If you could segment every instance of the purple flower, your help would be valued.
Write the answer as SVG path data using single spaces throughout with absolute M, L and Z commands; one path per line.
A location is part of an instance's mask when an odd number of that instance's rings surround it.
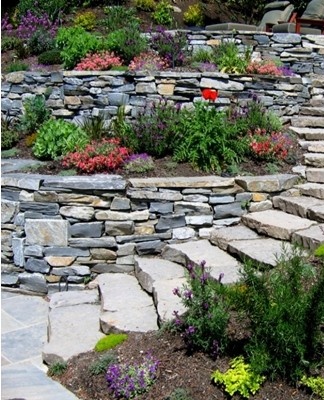
M 189 336 L 194 334 L 196 329 L 195 328 L 194 326 L 190 326 L 185 330 L 187 331 L 185 331 L 188 336 L 189 334 Z
M 200 280 L 203 285 L 207 282 L 208 278 L 208 274 L 204 272 L 201 276 L 200 279 Z
M 178 287 L 174 288 L 172 292 L 173 292 L 173 294 L 179 297 L 181 296 L 180 293 L 180 291 Z
M 183 294 L 186 299 L 191 300 L 193 298 L 193 294 L 191 290 L 185 290 Z

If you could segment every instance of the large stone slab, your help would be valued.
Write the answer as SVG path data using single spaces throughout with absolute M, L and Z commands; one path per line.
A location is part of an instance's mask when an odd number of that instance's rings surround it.
M 279 208 L 283 211 L 287 213 L 299 216 L 303 218 L 307 218 L 317 220 L 316 211 L 314 210 L 318 209 L 319 215 L 319 219 L 321 214 L 321 210 L 324 209 L 324 201 L 319 199 L 305 196 L 296 197 L 278 196 L 273 197 L 273 203 L 274 207 Z
M 324 183 L 324 168 L 307 168 L 306 171 L 306 177 L 308 182 L 323 183 Z
M 319 127 L 319 128 L 300 127 L 294 126 L 295 127 L 290 127 L 289 130 L 296 134 L 301 138 L 308 140 L 324 140 L 324 128 Z
M 324 167 L 324 154 L 322 153 L 309 153 L 304 155 L 305 164 L 313 167 L 320 168 Z
M 219 248 L 210 244 L 209 240 L 199 240 L 178 244 L 166 245 L 162 252 L 162 257 L 170 261 L 179 263 L 183 265 L 187 265 L 191 262 L 198 266 L 202 261 L 206 261 L 206 266 L 209 270 L 210 275 L 216 279 L 219 279 L 220 274 L 224 274 L 222 281 L 224 283 L 231 283 L 237 281 L 238 278 L 239 262 L 234 258 Z
M 315 250 L 320 244 L 324 243 L 324 224 L 320 224 L 318 225 L 314 225 L 307 229 L 301 230 L 297 232 L 295 232 L 292 236 L 292 241 L 297 243 L 301 245 L 306 248 L 308 248 L 312 250 Z
M 268 266 L 274 267 L 276 266 L 281 255 L 285 252 L 291 252 L 291 247 L 290 243 L 280 241 L 275 239 L 269 238 L 258 238 L 260 239 L 248 240 L 237 240 L 231 241 L 228 245 L 228 250 L 231 254 L 239 256 L 243 260 L 247 258 L 253 260 L 258 263 Z
M 98 174 L 90 176 L 82 176 L 60 177 L 52 177 L 50 178 L 46 177 L 42 183 L 42 188 L 51 188 L 79 190 L 124 190 L 126 187 L 126 181 L 121 177 L 123 176 L 115 175 Z
M 315 198 L 323 199 L 324 201 L 324 184 L 307 182 L 309 183 L 298 185 L 296 187 L 300 192 L 302 194 L 308 196 L 317 197 Z
M 284 240 L 290 240 L 292 235 L 295 231 L 305 229 L 316 223 L 316 222 L 303 218 L 294 215 L 286 214 L 285 212 L 276 210 L 266 210 L 268 211 L 257 212 L 249 214 L 242 216 L 242 222 L 247 226 L 261 234 Z
M 101 296 L 102 306 L 102 311 L 100 317 L 100 322 L 101 328 L 104 333 L 108 333 L 114 331 L 126 331 L 146 332 L 158 329 L 157 318 L 157 314 L 153 303 L 153 299 L 141 288 L 136 278 L 133 276 L 117 273 L 113 274 L 102 274 L 96 278 L 98 283 Z
M 295 117 L 291 119 L 291 122 L 292 126 L 297 127 L 317 127 L 322 128 L 324 125 L 324 117 L 310 116 L 303 116 L 302 118 L 298 117 Z
M 299 178 L 298 175 L 282 174 L 277 175 L 255 176 L 244 176 L 236 178 L 236 183 L 240 185 L 245 190 L 251 192 L 266 192 L 268 193 L 281 191 L 290 189 L 295 184 L 296 184 Z
M 226 227 L 213 230 L 210 236 L 210 241 L 213 245 L 217 246 L 226 252 L 230 242 L 234 240 L 249 240 L 258 239 L 259 235 L 254 231 L 243 225 L 238 225 L 240 226 Z
M 162 188 L 166 187 L 169 188 L 200 188 L 204 187 L 217 188 L 224 188 L 233 187 L 235 183 L 234 178 L 225 178 L 214 176 L 206 176 L 204 177 L 178 177 L 156 178 L 134 178 L 129 180 L 130 185 L 135 188 L 153 188 L 151 187 Z
M 41 219 L 28 219 L 25 221 L 26 243 L 28 245 L 55 246 L 67 246 L 68 242 L 68 228 L 69 224 L 68 221 L 63 220 Z

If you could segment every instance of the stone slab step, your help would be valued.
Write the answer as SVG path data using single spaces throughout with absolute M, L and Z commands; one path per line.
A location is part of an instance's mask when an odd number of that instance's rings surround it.
M 265 266 L 275 267 L 283 254 L 290 254 L 292 250 L 292 245 L 288 242 L 283 242 L 283 241 L 271 238 L 263 238 L 259 237 L 258 239 L 248 240 L 235 240 L 230 242 L 228 246 L 228 251 L 232 254 L 238 256 L 242 260 L 247 258 Z
M 306 178 L 308 182 L 323 183 L 324 183 L 324 168 L 310 168 L 310 167 L 306 169 Z
M 192 241 L 184 243 L 166 245 L 161 254 L 162 258 L 184 265 L 188 265 L 190 262 L 198 266 L 202 261 L 206 261 L 206 266 L 209 270 L 211 276 L 218 280 L 220 274 L 224 274 L 222 281 L 224 283 L 231 283 L 236 282 L 239 278 L 239 269 L 240 265 L 238 261 L 227 253 L 219 248 L 213 245 L 207 240 L 200 240 L 196 241 Z
M 306 165 L 309 166 L 313 167 L 320 168 L 324 167 L 324 153 L 307 153 L 305 154 L 304 155 L 304 160 Z
M 266 211 L 256 212 L 248 214 L 242 216 L 242 222 L 250 228 L 255 230 L 259 233 L 275 238 L 285 240 L 290 240 L 293 233 L 296 231 L 309 228 L 311 225 L 316 224 L 316 222 L 277 210 L 268 210 Z
M 296 185 L 296 187 L 302 195 L 315 197 L 319 199 L 324 199 L 324 184 L 308 182 L 307 183 Z
M 180 315 L 185 312 L 185 308 L 182 303 L 180 298 L 173 294 L 173 289 L 177 287 L 181 288 L 186 283 L 185 272 L 185 268 L 179 264 L 163 259 L 151 257 L 141 257 L 135 256 L 135 275 L 143 289 L 152 294 L 154 302 L 158 315 L 159 324 L 161 324 L 174 318 L 173 314 L 174 310 L 178 311 Z
M 137 332 L 144 332 L 158 330 L 158 318 L 152 297 L 142 289 L 136 277 L 120 273 L 107 273 L 99 275 L 96 279 L 101 296 L 102 311 L 100 317 L 100 325 L 103 332 L 107 334 L 111 332 L 118 331 L 126 332 L 130 331 Z
M 308 140 L 299 140 L 298 143 L 301 148 L 306 151 L 308 151 L 314 153 L 323 153 L 324 151 L 324 140 L 317 140 L 312 141 Z
M 320 222 L 324 222 L 324 200 L 307 196 L 294 197 L 284 196 L 275 196 L 273 199 L 273 204 L 275 208 L 278 208 L 286 213 L 292 214 L 304 218 L 306 218 Z
M 322 118 L 324 115 L 324 107 L 317 106 L 313 107 L 309 106 L 302 106 L 300 109 L 299 113 L 303 115 L 321 116 Z
M 304 127 L 290 126 L 288 130 L 295 134 L 302 139 L 315 141 L 316 140 L 324 140 L 324 128 L 319 127 L 315 128 Z
M 229 243 L 233 241 L 244 240 L 255 240 L 261 237 L 253 230 L 249 228 L 244 225 L 238 225 L 236 226 L 226 227 L 220 228 L 212 232 L 209 239 L 212 244 L 216 246 L 225 251 L 229 250 L 228 249 Z
M 98 292 L 97 290 L 86 291 L 70 292 L 59 292 L 52 295 L 49 304 L 50 309 L 48 319 L 48 341 L 44 346 L 42 354 L 43 361 L 50 365 L 56 362 L 62 362 L 67 361 L 70 357 L 92 350 L 99 339 L 104 336 L 100 329 L 99 323 L 100 311 L 100 304 Z
M 323 127 L 324 125 L 324 117 L 322 116 L 302 116 L 300 117 L 293 117 L 291 120 L 291 125 L 295 127 Z
M 324 243 L 324 224 L 319 224 L 317 225 L 311 226 L 310 228 L 303 230 L 298 231 L 293 234 L 292 237 L 292 241 L 297 243 L 298 244 L 303 246 L 303 247 L 311 249 L 313 252 L 320 244 Z

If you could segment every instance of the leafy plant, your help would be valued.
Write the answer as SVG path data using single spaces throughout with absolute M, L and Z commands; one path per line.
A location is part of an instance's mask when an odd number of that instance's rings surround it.
M 80 173 L 113 172 L 118 168 L 122 167 L 130 152 L 129 148 L 121 147 L 119 139 L 103 139 L 100 141 L 94 141 L 84 147 L 84 150 L 72 152 L 66 155 L 63 160 L 63 166 L 68 168 L 75 167 Z
M 27 147 L 32 147 L 34 144 L 36 140 L 37 134 L 36 132 L 33 133 L 26 136 L 25 140 L 24 140 Z
M 107 7 L 103 10 L 108 17 L 102 21 L 101 25 L 105 27 L 108 33 L 130 26 L 139 27 L 139 21 L 136 15 L 136 9 L 132 7 L 118 6 L 111 7 Z
M 60 54 L 60 50 L 56 49 L 52 49 L 44 52 L 38 56 L 38 62 L 39 64 L 48 65 L 60 64 L 62 63 L 62 59 Z
M 48 37 L 54 38 L 56 34 L 58 27 L 58 22 L 52 22 L 47 14 L 38 15 L 29 10 L 21 19 L 20 23 L 17 29 L 17 37 L 23 40 L 30 40 L 35 33 L 35 32 L 39 30 L 47 33 Z
M 99 115 L 85 118 L 80 125 L 81 129 L 86 132 L 91 140 L 97 140 L 102 139 L 102 137 L 107 135 L 108 133 L 108 128 L 106 127 L 106 123 L 104 115 L 104 113 L 99 113 Z
M 18 141 L 19 139 L 19 134 L 16 130 L 14 126 L 14 123 L 12 118 L 6 115 L 2 115 L 1 120 L 1 150 L 11 149 Z
M 84 58 L 76 65 L 75 70 L 84 71 L 97 71 L 108 70 L 114 67 L 123 65 L 121 59 L 112 52 L 104 51 L 96 53 L 89 54 Z
M 221 72 L 230 73 L 244 73 L 250 60 L 251 56 L 251 49 L 246 48 L 244 54 L 240 53 L 239 49 L 234 41 L 224 41 L 217 46 L 213 47 L 214 53 L 214 60 L 218 67 Z
M 224 385 L 226 391 L 232 397 L 235 393 L 239 393 L 243 397 L 248 399 L 250 396 L 250 394 L 255 394 L 259 390 L 262 383 L 266 378 L 253 372 L 248 364 L 245 363 L 243 357 L 237 357 L 230 362 L 230 368 L 224 373 L 217 370 L 212 374 L 212 378 L 215 383 L 219 384 Z
M 301 379 L 300 383 L 305 386 L 311 389 L 312 393 L 318 396 L 320 397 L 318 398 L 324 399 L 324 379 L 321 377 L 309 377 L 303 376 Z
M 2 35 L 1 42 L 1 51 L 4 52 L 11 50 L 14 50 L 18 48 L 22 45 L 22 40 L 15 36 L 6 36 Z
M 190 59 L 191 62 L 212 62 L 213 60 L 213 55 L 212 51 L 204 48 L 201 48 L 199 49 L 193 53 Z
M 106 373 L 108 366 L 114 363 L 116 363 L 116 357 L 114 353 L 110 352 L 106 354 L 101 355 L 98 360 L 92 363 L 89 367 L 89 373 L 92 375 L 99 375 L 105 373 Z
M 49 31 L 44 29 L 45 28 L 40 28 L 35 31 L 30 37 L 27 43 L 29 48 L 32 55 L 38 55 L 46 51 L 53 50 L 55 46 L 55 40 L 51 35 Z
M 153 358 L 149 353 L 141 364 L 114 364 L 109 366 L 106 376 L 108 384 L 110 390 L 116 398 L 121 398 L 129 399 L 146 392 L 156 379 L 159 362 Z
M 55 159 L 79 148 L 81 149 L 85 147 L 89 140 L 88 135 L 79 127 L 63 120 L 55 119 L 50 119 L 41 126 L 37 133 L 37 137 L 33 149 L 33 153 L 37 158 L 51 159 Z
M 39 17 L 46 13 L 52 22 L 57 20 L 64 11 L 67 11 L 69 7 L 69 3 L 65 0 L 38 0 L 37 2 L 34 0 L 19 0 L 17 7 L 17 13 L 20 20 L 24 16 L 29 12 Z
M 50 112 L 46 105 L 45 99 L 43 95 L 35 95 L 27 98 L 23 104 L 24 108 L 24 112 L 20 120 L 19 129 L 26 134 L 28 134 L 36 132 L 40 126 L 50 118 Z
M 155 52 L 149 51 L 150 52 L 146 52 L 142 53 L 133 59 L 129 65 L 129 70 L 134 71 L 144 71 L 148 72 L 164 70 L 168 67 L 168 62 L 161 57 L 157 54 Z
M 1 155 L 2 159 L 12 158 L 17 156 L 18 154 L 19 156 L 20 150 L 18 148 L 14 147 L 13 148 L 6 150 L 1 151 Z
M 283 75 L 283 70 L 279 68 L 274 61 L 270 61 L 269 60 L 265 61 L 252 61 L 247 65 L 246 72 L 252 74 L 270 75 L 281 76 Z
M 202 26 L 204 23 L 204 15 L 201 4 L 197 3 L 189 6 L 187 11 L 185 13 L 184 11 L 183 20 L 186 25 L 193 26 Z
M 71 27 L 67 28 L 59 28 L 56 39 L 56 43 L 58 47 L 61 51 L 61 56 L 63 63 L 64 68 L 71 69 L 83 58 L 88 54 L 99 51 L 104 49 L 103 42 L 97 37 L 88 32 L 82 27 Z
M 172 395 L 168 396 L 167 400 L 193 400 L 191 396 L 188 393 L 186 389 L 182 388 L 177 388 L 170 394 Z
M 155 23 L 159 25 L 170 27 L 174 21 L 173 16 L 173 9 L 171 5 L 168 0 L 160 0 L 157 5 L 156 4 L 155 10 L 152 14 L 152 18 Z
M 93 11 L 88 11 L 84 12 L 78 13 L 74 19 L 74 24 L 75 26 L 79 26 L 83 28 L 88 31 L 90 31 L 94 29 L 96 20 L 96 16 Z
M 66 371 L 67 367 L 67 363 L 65 362 L 56 362 L 49 366 L 48 372 L 49 376 L 54 376 L 61 375 Z
M 276 269 L 260 274 L 256 265 L 251 262 L 245 262 L 242 273 L 243 280 L 246 290 L 242 291 L 237 303 L 238 309 L 244 312 L 250 322 L 251 338 L 246 348 L 252 370 L 260 374 L 265 374 L 271 378 L 279 377 L 296 382 L 314 364 L 323 358 L 323 334 L 320 328 L 324 318 L 324 272 L 323 268 L 316 269 L 308 264 L 300 250 L 295 249 L 291 252 L 285 250 Z
M 324 244 L 322 244 L 315 250 L 314 255 L 317 257 L 324 258 Z
M 142 11 L 151 12 L 149 11 L 154 11 L 156 7 L 156 4 L 154 0 L 135 0 L 135 3 L 134 3 L 137 10 Z
M 23 62 L 17 61 L 15 61 L 11 63 L 6 67 L 6 71 L 7 73 L 21 71 L 25 71 L 29 69 L 29 65 Z
M 145 153 L 140 153 L 142 154 L 134 154 L 132 155 L 125 161 L 124 168 L 127 172 L 138 173 L 144 173 L 150 171 L 154 169 L 154 163 L 153 159 L 149 155 Z
M 182 302 L 186 308 L 186 313 L 180 317 L 177 311 L 174 312 L 175 318 L 175 323 L 181 331 L 186 344 L 189 350 L 202 350 L 209 353 L 215 358 L 226 348 L 228 340 L 226 330 L 229 317 L 229 310 L 225 294 L 226 290 L 225 286 L 221 284 L 222 274 L 218 280 L 211 277 L 209 271 L 206 267 L 204 260 L 198 265 L 188 264 L 187 269 L 188 273 L 187 278 L 187 283 L 181 288 L 174 288 L 173 293 L 181 298 Z

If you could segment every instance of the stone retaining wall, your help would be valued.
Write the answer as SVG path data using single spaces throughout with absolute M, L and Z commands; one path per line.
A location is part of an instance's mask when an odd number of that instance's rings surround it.
M 61 71 L 50 73 L 16 72 L 2 76 L 2 112 L 14 116 L 21 114 L 24 100 L 34 94 L 44 94 L 46 103 L 55 117 L 60 117 L 78 122 L 83 120 L 85 116 L 96 115 L 102 110 L 108 123 L 117 113 L 119 106 L 124 105 L 127 118 L 134 119 L 149 101 L 163 98 L 174 103 L 191 104 L 195 101 L 201 99 L 201 89 L 206 87 L 219 89 L 218 107 L 225 108 L 234 102 L 245 100 L 249 97 L 251 91 L 255 92 L 266 106 L 289 122 L 290 117 L 299 113 L 300 107 L 306 103 L 315 103 L 322 100 L 322 96 L 318 101 L 318 94 L 321 89 L 314 75 L 324 75 L 324 39 L 322 35 L 312 35 L 255 33 L 234 33 L 222 34 L 204 31 L 198 32 L 186 31 L 190 50 L 195 51 L 200 48 L 208 48 L 224 40 L 228 40 L 234 37 L 237 44 L 243 52 L 247 45 L 253 47 L 253 58 L 272 58 L 280 60 L 299 75 L 292 77 L 257 76 L 216 73 L 172 72 L 161 72 L 150 75 L 143 73 Z
M 209 237 L 210 232 L 218 227 L 237 224 L 244 213 L 272 208 L 272 196 L 292 187 L 299 178 L 295 175 L 227 178 L 212 176 L 195 178 L 131 179 L 127 182 L 121 176 L 107 175 L 96 175 L 88 177 L 62 177 L 21 174 L 7 174 L 2 177 L 2 197 L 1 206 L 2 228 L 2 285 L 20 288 L 40 293 L 59 290 L 59 283 L 62 279 L 72 286 L 80 287 L 90 278 L 104 272 L 132 272 L 134 268 L 134 255 L 159 254 L 165 244 Z

